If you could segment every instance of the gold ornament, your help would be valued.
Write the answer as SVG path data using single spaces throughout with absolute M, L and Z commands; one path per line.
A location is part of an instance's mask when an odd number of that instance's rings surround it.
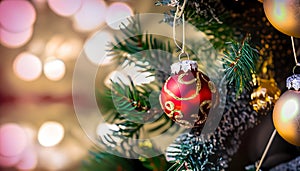
M 274 106 L 276 101 L 279 99 L 281 92 L 276 83 L 274 79 L 265 79 L 255 78 L 257 79 L 253 82 L 257 82 L 258 87 L 256 89 L 255 88 L 251 96 L 252 101 L 250 103 L 255 111 L 259 113 L 260 114 L 265 115 L 270 111 L 272 110 Z
M 273 115 L 273 122 L 276 129 L 281 137 L 282 137 L 288 142 L 297 146 L 300 146 L 300 91 L 290 90 L 288 90 L 282 95 L 276 103 L 274 108 Z
M 281 32 L 290 36 L 296 37 L 300 38 L 300 0 L 264 0 L 263 3 L 264 11 L 266 15 L 267 18 L 274 27 Z

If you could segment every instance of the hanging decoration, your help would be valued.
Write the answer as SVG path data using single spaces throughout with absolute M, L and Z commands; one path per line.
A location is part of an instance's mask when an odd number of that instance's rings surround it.
M 278 88 L 276 83 L 274 79 L 273 78 L 269 79 L 263 79 L 258 77 L 254 79 L 257 85 L 257 86 L 253 91 L 251 94 L 251 98 L 252 100 L 250 103 L 255 111 L 262 115 L 266 115 L 272 110 L 274 106 L 276 101 L 278 100 L 281 93 L 280 89 Z
M 263 3 L 264 10 L 267 18 L 274 27 L 281 32 L 290 36 L 296 37 L 300 38 L 300 15 L 299 11 L 300 7 L 300 0 L 264 0 Z
M 291 37 L 291 39 L 295 63 L 296 64 L 293 69 L 293 75 L 287 78 L 286 83 L 286 85 L 289 90 L 284 93 L 279 99 L 277 103 L 275 105 L 273 112 L 273 122 L 276 129 L 280 135 L 281 136 L 288 142 L 294 145 L 299 146 L 300 146 L 300 90 L 300 74 L 295 74 L 295 69 L 300 66 L 300 64 L 297 59 L 293 37 Z
M 175 63 L 171 66 L 172 73 L 173 75 L 167 79 L 163 87 L 160 95 L 160 99 L 161 105 L 166 114 L 173 120 L 184 127 L 191 128 L 195 126 L 202 126 L 205 122 L 208 116 L 209 111 L 212 105 L 212 94 L 217 92 L 213 82 L 205 75 L 200 71 L 198 71 L 198 66 L 196 61 L 189 60 L 186 60 Z
M 281 137 L 282 137 L 288 142 L 297 146 L 300 146 L 300 90 L 300 74 L 296 74 L 289 77 L 288 76 L 287 82 L 287 86 L 288 90 L 282 95 L 276 103 L 274 108 L 273 115 L 273 122 L 276 129 Z
M 292 47 L 295 61 L 295 65 L 293 69 L 293 75 L 287 78 L 286 83 L 286 87 L 289 89 L 283 94 L 281 96 L 276 103 L 274 107 L 273 114 L 273 121 L 275 128 L 271 136 L 259 162 L 256 168 L 256 171 L 259 171 L 262 164 L 267 154 L 277 132 L 278 132 L 280 136 L 288 142 L 296 146 L 300 146 L 300 90 L 299 92 L 300 86 L 300 74 L 295 74 L 295 69 L 300 66 L 300 64 L 297 59 L 297 56 L 295 48 L 293 36 L 291 36 Z
M 179 62 L 172 64 L 171 67 L 172 76 L 169 77 L 165 82 L 163 86 L 159 97 L 160 103 L 162 108 L 169 118 L 170 118 L 180 125 L 186 128 L 200 127 L 204 125 L 208 117 L 209 112 L 212 105 L 212 94 L 216 93 L 216 89 L 214 83 L 210 80 L 208 76 L 199 71 L 197 62 L 189 59 L 189 58 L 189 56 L 185 50 L 185 35 L 184 16 L 183 12 L 186 2 L 185 0 L 182 6 L 179 6 L 178 4 L 176 12 L 174 16 L 173 25 L 173 36 L 175 45 L 182 51 L 179 55 Z M 176 29 L 175 31 L 176 20 L 180 18 L 182 16 L 183 28 L 183 38 L 182 47 L 179 46 L 176 41 Z M 181 56 L 186 55 L 188 58 L 187 60 L 181 60 Z

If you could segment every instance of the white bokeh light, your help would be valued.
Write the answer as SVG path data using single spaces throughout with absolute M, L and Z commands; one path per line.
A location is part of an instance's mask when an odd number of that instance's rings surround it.
M 107 56 L 108 52 L 107 53 L 109 43 L 113 40 L 113 36 L 109 32 L 101 31 L 103 32 L 98 32 L 86 41 L 85 45 L 84 46 L 84 52 L 86 53 L 87 57 L 93 64 L 100 65 L 100 64 L 103 65 L 109 64 L 110 62 L 111 57 Z
M 91 31 L 97 28 L 105 23 L 106 7 L 106 3 L 102 0 L 82 0 L 82 6 L 78 12 L 74 15 L 74 27 L 76 30 L 85 32 L 86 31 Z
M 106 17 L 106 21 L 107 25 L 113 29 L 118 30 L 118 29 L 123 28 L 122 23 L 126 26 L 129 24 L 128 18 L 131 16 L 133 16 L 133 12 L 131 8 L 125 3 L 120 2 L 117 2 L 113 3 L 108 7 Z
M 59 59 L 57 59 L 53 58 L 55 59 L 50 59 L 45 62 L 44 67 L 44 73 L 46 77 L 50 80 L 55 81 L 61 80 L 64 76 L 66 71 L 66 69 L 65 65 L 63 61 Z
M 24 45 L 31 39 L 33 33 L 33 29 L 32 27 L 28 28 L 28 29 L 21 32 L 16 33 L 10 32 L 2 28 L 0 28 L 0 40 L 1 44 L 9 48 L 18 48 Z
M 38 140 L 41 145 L 45 147 L 51 147 L 56 145 L 60 143 L 62 140 L 64 136 L 64 128 L 60 123 L 52 121 L 47 121 L 49 122 L 45 122 L 40 128 L 38 132 Z
M 32 81 L 36 79 L 41 75 L 42 71 L 42 64 L 39 58 L 32 54 L 27 52 L 22 52 L 24 53 L 19 54 L 14 61 L 13 66 L 14 73 L 21 79 L 27 81 Z
M 82 4 L 82 0 L 48 0 L 48 4 L 51 10 L 55 12 L 57 14 L 61 16 L 70 16 L 76 13 L 80 8 Z
M 5 1 L 1 1 L 0 4 L 0 25 L 4 28 L 10 32 L 22 32 L 29 29 L 33 24 L 36 20 L 36 14 L 35 10 L 33 6 L 29 1 L 23 0 L 7 0 Z

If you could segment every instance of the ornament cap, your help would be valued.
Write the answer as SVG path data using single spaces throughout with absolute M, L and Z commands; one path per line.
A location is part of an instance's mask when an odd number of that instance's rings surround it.
M 171 65 L 171 70 L 172 74 L 177 74 L 181 71 L 186 72 L 193 70 L 196 70 L 197 72 L 198 66 L 198 65 L 196 61 L 190 60 L 182 60 L 184 61 L 180 61 Z
M 289 89 L 293 88 L 293 89 L 298 91 L 300 88 L 300 74 L 295 74 L 287 78 L 286 83 L 286 87 Z

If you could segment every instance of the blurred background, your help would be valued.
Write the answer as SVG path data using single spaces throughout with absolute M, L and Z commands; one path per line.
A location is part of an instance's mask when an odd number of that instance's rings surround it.
M 130 16 L 137 12 L 148 12 L 159 11 L 161 7 L 155 7 L 154 1 L 137 1 L 133 3 L 126 1 L 80 0 L 34 0 L 30 1 L 24 0 L 0 0 L 0 78 L 1 82 L 0 97 L 0 170 L 75 170 L 80 167 L 81 162 L 87 154 L 89 148 L 93 145 L 81 128 L 75 114 L 72 102 L 72 75 L 75 63 L 84 46 L 88 46 L 89 42 L 98 41 L 99 45 L 96 50 L 92 48 L 86 52 L 88 59 L 96 66 L 99 62 L 98 56 L 105 53 L 103 40 L 112 39 L 112 32 L 120 27 L 110 23 L 123 17 Z M 96 39 L 91 39 L 94 33 L 101 29 L 105 29 L 104 33 Z

